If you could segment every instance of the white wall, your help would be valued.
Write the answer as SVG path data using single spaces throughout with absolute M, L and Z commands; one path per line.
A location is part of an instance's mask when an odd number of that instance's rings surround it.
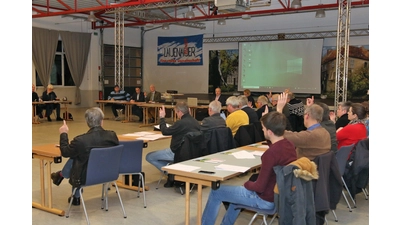
M 182 93 L 208 93 L 208 54 L 210 50 L 225 49 L 238 49 L 238 42 L 203 44 L 203 66 L 157 66 L 157 41 L 159 36 L 182 36 L 204 34 L 204 38 L 217 37 L 240 36 L 286 33 L 298 33 L 328 31 L 337 31 L 337 10 L 326 11 L 326 18 L 315 18 L 315 12 L 261 17 L 255 17 L 248 20 L 236 19 L 227 21 L 225 26 L 216 25 L 216 21 L 205 21 L 206 29 L 202 30 L 175 25 L 170 25 L 170 30 L 155 29 L 144 32 L 143 52 L 143 66 L 142 70 L 144 90 L 148 90 L 150 84 L 155 84 L 157 90 L 163 92 L 169 89 L 174 89 Z M 92 32 L 92 40 L 88 63 L 84 79 L 80 88 L 82 96 L 82 107 L 95 106 L 94 100 L 98 98 L 98 91 L 102 89 L 98 80 L 100 61 L 100 30 L 92 31 L 89 22 L 71 20 L 59 17 L 32 19 L 32 26 L 57 30 L 67 30 L 77 32 Z M 350 29 L 367 29 L 369 24 L 369 7 L 352 9 L 351 14 L 351 24 Z M 141 47 L 141 29 L 126 27 L 124 39 L 126 46 Z M 55 91 L 59 97 L 66 96 L 69 100 L 74 100 L 74 88 L 64 87 L 56 87 Z M 114 28 L 106 28 L 104 32 L 104 44 L 114 44 Z M 350 45 L 369 45 L 369 36 L 350 38 Z M 336 38 L 326 38 L 323 46 L 336 46 Z M 32 65 L 32 79 L 35 84 L 34 67 Z M 38 93 L 44 91 L 39 89 Z

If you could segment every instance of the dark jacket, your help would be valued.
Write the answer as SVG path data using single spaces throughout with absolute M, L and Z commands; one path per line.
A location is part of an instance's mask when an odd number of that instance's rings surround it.
M 294 171 L 301 168 L 300 167 L 292 164 L 285 166 L 275 166 L 274 170 L 276 174 L 276 180 L 279 193 L 278 202 L 279 225 L 315 225 L 316 223 L 314 200 L 312 184 L 311 179 L 315 179 L 319 176 L 312 171 L 301 173 L 304 174 L 310 174 L 313 176 L 304 179 L 300 177 L 295 177 Z M 306 161 L 311 165 L 311 161 L 304 157 L 300 159 Z M 307 169 L 301 169 L 303 171 Z M 314 172 L 315 170 L 315 164 L 314 167 Z
M 68 157 L 73 159 L 73 163 L 70 176 L 69 183 L 74 187 L 78 187 L 85 184 L 86 180 L 86 176 L 87 164 L 89 155 L 92 148 L 99 147 L 109 147 L 118 145 L 119 141 L 115 132 L 113 131 L 104 130 L 102 127 L 95 127 L 90 129 L 87 133 L 76 136 L 69 144 L 68 134 L 64 133 L 60 134 L 60 150 L 63 157 Z
M 315 157 L 314 161 L 318 167 L 319 179 L 313 181 L 313 187 L 315 199 L 315 208 L 316 212 L 323 211 L 335 210 L 338 203 L 341 197 L 343 186 L 339 169 L 338 163 L 335 156 L 334 152 L 330 151 L 330 152 Z
M 236 147 L 239 147 L 251 144 L 265 140 L 261 137 L 261 136 L 259 131 L 256 128 L 254 124 L 247 124 L 249 125 L 244 125 L 240 126 L 234 137 L 235 143 L 236 143 Z
M 347 125 L 350 121 L 349 119 L 348 121 L 348 114 L 346 114 L 348 113 L 344 114 L 339 118 L 337 120 L 335 124 L 336 128 L 336 130 L 341 127 L 343 127 Z
M 135 91 L 135 93 L 131 95 L 131 99 L 134 100 L 136 101 L 134 102 L 145 102 L 145 97 L 143 92 L 140 92 L 139 94 L 139 98 L 137 98 L 137 94 Z
M 245 107 L 243 107 L 242 110 L 245 111 L 249 118 L 249 123 L 251 123 L 249 124 L 254 123 L 259 121 L 257 113 L 254 109 L 247 106 Z
M 221 104 L 221 106 L 226 106 L 226 102 L 227 98 L 221 94 L 218 99 L 218 100 Z M 216 96 L 214 95 L 213 99 L 211 101 L 215 100 Z
M 220 127 L 226 127 L 226 123 L 224 119 L 221 117 L 219 113 L 216 113 L 212 115 L 203 119 L 201 123 L 201 130 L 204 131 L 210 129 L 212 129 Z
M 369 137 L 356 143 L 354 148 L 351 150 L 349 158 L 346 164 L 346 168 L 343 177 L 349 189 L 351 196 L 354 198 L 356 194 L 361 192 L 362 188 L 366 187 L 369 181 Z
M 181 146 L 176 151 L 174 155 L 174 163 L 176 163 L 203 156 L 204 148 L 205 150 L 204 138 L 203 133 L 200 131 L 196 131 L 192 132 L 189 132 L 183 136 L 183 138 L 181 142 Z
M 32 102 L 38 102 L 39 101 L 39 97 L 37 93 L 36 92 L 32 92 Z
M 171 151 L 175 153 L 179 148 L 181 145 L 182 140 L 184 135 L 189 132 L 200 131 L 200 123 L 189 114 L 187 113 L 182 116 L 181 119 L 176 121 L 172 126 L 168 127 L 167 128 L 165 118 L 160 118 L 160 129 L 163 135 L 172 135 L 171 141 L 170 145 Z
M 336 130 L 334 121 L 328 120 L 327 121 L 323 121 L 320 123 L 322 127 L 326 129 L 329 133 L 331 138 L 331 152 L 332 150 L 335 154 L 338 149 L 337 148 Z
M 203 131 L 204 135 L 204 141 L 206 144 L 205 152 L 202 154 L 205 155 L 212 154 L 223 151 L 235 148 L 236 147 L 231 130 L 229 127 L 220 127 L 212 129 L 205 131 Z
M 50 101 L 55 100 L 57 99 L 57 95 L 53 91 L 48 94 L 47 95 L 47 91 L 44 91 L 42 95 L 42 100 L 45 101 Z

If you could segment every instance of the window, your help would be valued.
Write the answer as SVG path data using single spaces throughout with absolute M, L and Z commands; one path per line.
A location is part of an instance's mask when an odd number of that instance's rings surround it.
M 66 58 L 65 52 L 61 40 L 59 40 L 57 46 L 56 54 L 55 57 L 50 76 L 50 80 L 49 83 L 56 86 L 75 86 L 74 82 L 72 78 Z M 43 86 L 43 85 L 38 76 L 37 70 L 36 72 L 36 86 Z

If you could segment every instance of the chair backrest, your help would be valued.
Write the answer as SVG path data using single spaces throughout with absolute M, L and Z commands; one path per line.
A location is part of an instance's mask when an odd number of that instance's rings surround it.
M 205 148 L 204 149 L 203 155 L 213 154 L 219 152 L 234 148 L 236 147 L 236 144 L 234 139 L 232 133 L 231 129 L 228 127 L 220 127 L 216 128 L 210 129 L 204 132 L 204 143 L 205 141 L 207 147 Z
M 350 153 L 353 148 L 354 148 L 354 144 L 346 146 L 342 146 L 336 153 L 336 158 L 338 163 L 339 169 L 341 176 L 343 176 L 346 166 L 347 161 Z
M 102 148 L 92 148 L 89 155 L 87 168 L 86 175 L 86 181 L 84 186 L 86 186 L 105 183 L 117 180 L 119 175 L 120 160 L 122 153 L 123 149 L 123 145 L 119 145 L 115 146 Z
M 143 140 L 133 140 L 131 141 L 120 141 L 119 143 L 124 146 L 124 149 L 121 156 L 119 172 L 121 174 L 126 173 L 130 173 L 141 172 L 142 170 L 142 164 L 143 144 Z
M 263 141 L 260 135 L 259 130 L 258 132 L 254 124 L 252 123 L 253 124 L 244 125 L 240 126 L 234 137 L 234 138 L 236 142 L 236 147 L 239 147 L 251 144 L 258 142 Z
M 264 141 L 266 140 L 262 129 L 262 125 L 260 121 L 256 122 L 253 123 L 255 127 L 256 131 L 258 131 L 259 135 L 258 137 L 260 138 L 260 141 Z M 258 142 L 257 139 L 256 142 Z
M 202 131 L 197 131 L 193 132 L 189 132 L 185 134 L 182 140 L 181 145 L 174 155 L 174 163 L 175 163 L 195 158 L 199 157 L 203 155 L 204 149 L 206 147 L 204 141 L 204 136 Z

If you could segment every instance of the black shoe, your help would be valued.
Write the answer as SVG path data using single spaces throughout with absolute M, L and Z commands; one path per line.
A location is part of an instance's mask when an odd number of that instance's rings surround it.
M 80 197 L 76 198 L 77 197 L 73 197 L 72 205 L 80 205 Z M 71 199 L 71 197 L 68 198 L 68 203 L 70 203 Z
M 150 118 L 149 121 L 149 123 L 154 123 L 155 121 L 155 119 L 154 118 Z
M 39 118 L 43 119 L 43 115 L 42 114 L 38 114 Z
M 165 188 L 170 188 L 174 186 L 174 180 L 172 175 L 168 174 L 168 177 L 167 181 L 164 185 Z
M 64 120 L 60 117 L 59 117 L 55 120 L 58 121 L 62 121 Z
M 47 119 L 49 122 L 52 122 L 51 118 L 48 116 Z
M 52 179 L 54 184 L 58 186 L 59 186 L 62 181 L 64 178 L 65 177 L 62 177 L 60 173 L 62 171 L 59 171 L 51 174 L 51 179 Z

